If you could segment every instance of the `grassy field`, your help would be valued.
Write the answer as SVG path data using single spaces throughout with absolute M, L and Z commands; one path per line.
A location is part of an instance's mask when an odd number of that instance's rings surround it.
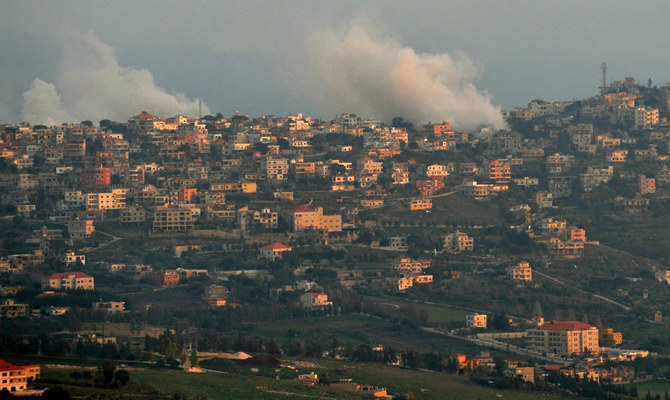
M 130 369 L 130 384 L 117 390 L 75 386 L 69 376 L 71 372 L 82 370 L 75 367 L 44 367 L 41 376 L 46 380 L 63 382 L 66 389 L 76 396 L 86 396 L 94 394 L 102 398 L 171 398 L 176 392 L 192 398 L 225 399 L 266 399 L 289 398 L 322 399 L 326 398 L 341 399 L 356 399 L 365 398 L 362 394 L 343 391 L 338 385 L 330 385 L 309 387 L 297 384 L 293 379 L 275 379 L 249 373 L 225 373 L 209 372 L 201 374 L 195 374 L 179 371 L 159 371 Z M 387 388 L 391 394 L 403 394 L 412 393 L 416 399 L 495 399 L 504 398 L 524 400 L 529 399 L 559 399 L 563 397 L 531 392 L 499 390 L 472 384 L 465 378 L 430 372 L 410 370 L 375 364 L 362 364 L 331 360 L 318 360 L 314 370 L 322 377 L 327 377 L 332 383 L 341 378 L 352 378 L 354 382 Z
M 410 300 L 402 299 L 401 301 L 394 300 L 395 303 L 400 305 L 412 307 L 420 311 L 425 311 L 427 314 L 429 323 L 439 323 L 459 321 L 464 323 L 465 319 L 466 311 L 436 304 L 430 304 L 415 302 Z
M 139 334 L 132 333 L 130 329 L 130 324 L 126 323 L 105 323 L 104 326 L 105 334 L 110 336 L 123 337 L 134 337 L 136 336 L 143 337 L 147 335 L 152 336 L 157 336 L 164 332 L 166 328 L 165 327 L 149 325 L 142 325 Z M 99 333 L 102 331 L 102 324 L 98 323 L 84 323 L 78 333 L 82 334 L 86 334 L 92 331 Z
M 654 381 L 642 382 L 636 384 L 640 397 L 645 396 L 648 390 L 653 396 L 660 395 L 663 397 L 666 392 L 670 393 L 670 382 L 668 381 L 652 380 Z

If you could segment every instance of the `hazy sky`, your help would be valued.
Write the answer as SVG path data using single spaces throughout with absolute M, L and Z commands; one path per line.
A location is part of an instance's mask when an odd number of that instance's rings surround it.
M 429 75 L 435 73 L 442 80 L 455 79 L 436 89 L 440 93 L 429 101 L 458 103 L 462 96 L 480 97 L 470 102 L 474 107 L 487 101 L 507 109 L 524 105 L 531 99 L 566 100 L 594 95 L 601 79 L 600 63 L 608 62 L 608 79 L 620 80 L 627 76 L 661 85 L 670 81 L 670 23 L 670 2 L 632 1 L 435 1 L 409 2 L 404 0 L 346 1 L 61 1 L 0 0 L 0 122 L 16 122 L 45 106 L 61 117 L 96 119 L 101 107 L 116 108 L 119 115 L 126 112 L 119 104 L 125 95 L 109 86 L 126 90 L 134 85 L 163 99 L 154 107 L 165 113 L 177 106 L 192 113 L 199 98 L 210 111 L 231 115 L 236 109 L 254 116 L 298 112 L 330 120 L 337 112 L 360 110 L 346 108 L 348 96 L 371 96 L 385 85 L 398 85 L 393 79 L 383 79 L 359 92 L 376 73 L 353 68 L 337 80 L 332 79 L 361 58 L 354 58 L 368 50 L 341 48 L 352 35 L 351 26 L 362 29 L 363 34 L 380 54 L 389 49 L 401 58 L 409 52 L 410 62 Z M 366 68 L 387 67 L 388 74 L 395 74 L 397 59 L 365 58 Z M 359 111 L 381 114 L 384 107 L 401 113 L 398 102 L 412 101 L 414 93 L 406 93 L 393 104 L 384 104 Z M 105 78 L 98 82 L 89 65 L 104 64 Z M 344 79 L 361 80 L 340 92 L 339 86 L 323 87 L 323 81 L 337 86 Z M 326 37 L 339 39 L 322 42 L 340 46 L 334 50 L 318 41 Z M 131 105 L 140 107 L 144 100 L 138 94 Z M 94 95 L 82 94 L 83 87 L 96 91 Z M 430 72 L 435 60 L 439 60 L 438 72 Z M 91 51 L 97 52 L 95 57 L 85 54 Z M 425 85 L 415 81 L 403 84 Z

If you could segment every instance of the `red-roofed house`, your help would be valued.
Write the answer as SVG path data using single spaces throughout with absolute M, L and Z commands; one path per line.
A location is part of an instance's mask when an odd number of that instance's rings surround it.
M 259 258 L 262 258 L 274 261 L 282 258 L 282 253 L 293 250 L 291 247 L 280 243 L 275 243 L 259 248 L 260 254 Z
M 321 307 L 332 306 L 333 303 L 330 301 L 328 301 L 328 297 L 325 293 L 319 292 L 308 292 L 300 296 L 300 302 L 301 306 L 308 308 L 317 308 Z
M 599 354 L 598 332 L 597 328 L 588 324 L 577 321 L 555 321 L 555 320 L 534 328 L 527 330 L 529 346 L 533 350 L 547 354 L 553 354 L 564 357 L 568 357 L 574 354 Z
M 53 289 L 76 290 L 94 290 L 94 278 L 89 275 L 82 272 L 62 272 L 60 273 L 55 273 L 42 281 L 42 289 Z

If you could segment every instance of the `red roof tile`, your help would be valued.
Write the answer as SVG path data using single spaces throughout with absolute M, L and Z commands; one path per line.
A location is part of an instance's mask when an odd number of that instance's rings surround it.
M 59 273 L 55 273 L 50 276 L 49 279 L 62 279 L 67 278 L 73 276 L 76 278 L 92 278 L 91 276 L 82 272 L 61 272 Z
M 291 211 L 291 213 L 300 213 L 311 212 L 315 212 L 315 210 L 303 205 L 300 206 Z
M 260 250 L 291 250 L 291 247 L 287 246 L 277 242 L 269 245 L 263 246 L 265 247 L 260 248 Z
M 543 330 L 560 331 L 576 331 L 596 329 L 594 326 L 578 321 L 557 321 L 555 320 L 548 323 L 545 323 L 537 328 Z

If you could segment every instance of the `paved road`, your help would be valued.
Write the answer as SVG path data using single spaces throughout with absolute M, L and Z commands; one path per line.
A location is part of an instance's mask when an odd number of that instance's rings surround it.
M 558 358 L 548 357 L 516 346 L 510 345 L 506 343 L 493 340 L 492 339 L 488 340 L 470 337 L 465 337 L 441 331 L 434 328 L 426 327 L 419 328 L 424 331 L 465 341 L 481 346 L 502 350 L 521 355 L 526 356 L 556 364 L 569 365 L 571 362 Z
M 105 235 L 109 236 L 113 239 L 112 240 L 108 242 L 106 242 L 94 248 L 90 248 L 82 251 L 84 253 L 88 253 L 102 248 L 122 239 L 124 238 L 113 235 L 112 234 L 97 230 L 96 233 L 101 233 Z

